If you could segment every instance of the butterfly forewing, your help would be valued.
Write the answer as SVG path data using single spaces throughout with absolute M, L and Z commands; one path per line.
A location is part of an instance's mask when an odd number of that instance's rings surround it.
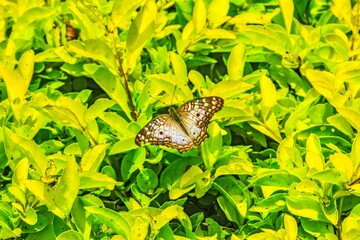
M 208 137 L 207 129 L 210 121 L 213 115 L 223 107 L 223 99 L 219 97 L 207 97 L 193 100 L 184 103 L 176 112 L 173 108 L 170 108 L 170 114 L 163 114 L 155 118 L 142 129 L 137 135 L 135 141 L 139 147 L 141 142 L 149 143 L 153 145 L 162 145 L 177 149 L 180 153 L 192 149 L 194 145 L 199 145 L 202 141 Z
M 214 114 L 222 108 L 223 104 L 223 99 L 219 97 L 203 97 L 205 98 L 196 99 L 185 103 L 179 108 L 177 112 L 188 135 L 193 139 L 194 145 L 198 145 L 208 137 L 207 129 L 210 121 Z
M 191 122 L 199 127 L 203 127 L 208 125 L 210 121 L 214 114 L 222 108 L 223 104 L 223 99 L 219 97 L 205 97 L 203 98 L 197 99 L 189 101 L 185 103 L 179 108 L 177 112 L 181 117 L 181 119 L 187 119 Z

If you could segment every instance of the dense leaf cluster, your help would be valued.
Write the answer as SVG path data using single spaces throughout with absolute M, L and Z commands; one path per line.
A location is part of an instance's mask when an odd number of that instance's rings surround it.
M 358 134 L 360 127 L 360 2 L 353 0 L 314 1 L 270 0 L 260 1 L 238 0 L 53 0 L 1 0 L 0 5 L 0 157 L 1 192 L 0 207 L 0 238 L 41 239 L 268 239 L 360 239 L 360 141 Z M 156 146 L 137 146 L 133 140 L 141 128 L 170 104 L 178 105 L 186 101 L 205 96 L 218 96 L 224 99 L 224 108 L 214 116 L 208 130 L 210 137 L 199 147 L 181 154 L 174 149 Z

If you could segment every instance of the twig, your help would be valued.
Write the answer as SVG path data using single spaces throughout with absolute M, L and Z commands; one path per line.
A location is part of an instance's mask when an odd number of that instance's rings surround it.
M 117 49 L 115 40 L 114 33 L 112 32 L 108 32 L 112 35 L 113 45 L 117 61 L 118 61 L 118 69 L 120 73 L 124 80 L 124 86 L 126 91 L 127 97 L 129 101 L 131 109 L 131 113 L 134 121 L 137 121 L 137 115 L 135 111 L 135 107 L 132 99 L 128 84 L 127 74 L 125 73 L 122 65 L 122 61 L 119 53 Z

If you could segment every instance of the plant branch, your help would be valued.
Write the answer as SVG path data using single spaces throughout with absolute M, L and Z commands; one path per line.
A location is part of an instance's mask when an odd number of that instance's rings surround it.
M 111 32 L 110 33 L 112 36 L 112 40 L 116 58 L 118 62 L 118 70 L 121 76 L 123 77 L 124 81 L 124 86 L 131 109 L 131 113 L 134 121 L 137 121 L 137 115 L 135 109 L 134 103 L 133 102 L 128 84 L 128 80 L 127 75 L 124 71 L 121 58 L 116 46 L 116 44 L 114 34 L 115 33 Z

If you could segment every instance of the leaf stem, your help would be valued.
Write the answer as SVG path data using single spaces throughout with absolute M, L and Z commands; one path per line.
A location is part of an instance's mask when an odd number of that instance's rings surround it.
M 344 198 L 342 197 L 340 198 L 339 207 L 338 215 L 337 230 L 337 236 L 339 240 L 341 240 L 341 232 L 342 228 L 341 219 L 342 214 L 343 202 Z

